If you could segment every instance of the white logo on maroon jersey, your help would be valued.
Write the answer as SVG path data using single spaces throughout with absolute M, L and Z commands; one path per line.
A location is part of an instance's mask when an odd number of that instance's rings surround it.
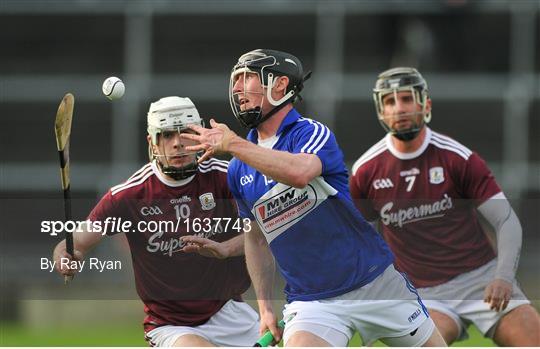
M 412 169 L 404 171 L 401 171 L 400 174 L 401 177 L 410 176 L 414 176 L 419 174 L 420 172 L 421 171 L 417 168 L 412 168 Z
M 203 211 L 204 210 L 209 210 L 213 209 L 216 205 L 213 195 L 211 192 L 210 192 L 202 194 L 199 198 L 202 206 Z
M 430 183 L 435 184 L 439 184 L 443 182 L 444 180 L 444 172 L 442 167 L 434 167 L 429 170 L 429 175 Z
M 415 206 L 393 212 L 391 210 L 394 204 L 393 202 L 389 202 L 382 207 L 380 212 L 381 220 L 385 225 L 391 225 L 401 227 L 406 224 L 422 220 L 435 218 L 444 216 L 445 212 L 453 207 L 452 199 L 445 193 L 444 198 L 431 204 L 426 204 L 418 206 Z
M 183 247 L 185 246 L 185 242 L 178 237 L 163 238 L 164 232 L 158 231 L 150 236 L 148 239 L 148 243 L 146 247 L 146 251 L 153 253 L 160 252 L 164 255 L 168 255 L 170 257 L 175 253 L 180 252 Z M 209 232 L 204 232 L 193 234 L 195 236 L 211 239 L 215 235 L 223 233 L 224 231 L 221 220 L 218 220 Z
M 153 253 L 159 251 L 166 255 L 172 256 L 172 254 L 179 251 L 186 244 L 179 238 L 171 238 L 167 241 L 159 240 L 165 233 L 160 231 L 152 235 L 148 240 L 148 244 L 146 248 L 148 251 Z
M 380 189 L 391 188 L 394 186 L 392 182 L 389 178 L 384 178 L 380 179 L 376 179 L 373 183 L 373 187 L 377 190 Z
M 144 216 L 155 215 L 159 215 L 163 214 L 162 210 L 156 205 L 154 206 L 146 207 L 142 207 L 140 211 L 140 213 Z
M 185 195 L 184 194 L 181 198 L 173 199 L 170 200 L 170 203 L 173 204 L 177 204 L 182 203 L 191 202 L 191 198 L 189 196 Z

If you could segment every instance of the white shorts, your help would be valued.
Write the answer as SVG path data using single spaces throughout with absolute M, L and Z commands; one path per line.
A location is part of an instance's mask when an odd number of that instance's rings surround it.
M 512 297 L 506 309 L 500 312 L 490 309 L 488 304 L 483 301 L 485 288 L 494 278 L 497 262 L 495 259 L 480 267 L 469 272 L 462 274 L 443 284 L 432 287 L 419 288 L 418 291 L 422 298 L 426 307 L 442 313 L 448 316 L 454 320 L 458 326 L 460 333 L 457 340 L 463 340 L 468 338 L 466 328 L 472 323 L 487 337 L 493 338 L 497 322 L 507 313 L 519 306 L 530 303 L 516 282 L 514 283 Z
M 365 344 L 370 344 L 379 338 L 384 342 L 385 338 L 392 341 L 392 345 L 405 346 L 419 346 L 425 343 L 431 335 L 435 327 L 416 291 L 404 276 L 397 272 L 391 264 L 382 274 L 369 284 L 340 296 L 316 301 L 295 301 L 286 305 L 283 313 L 286 323 L 283 342 L 287 343 L 293 333 L 297 331 L 308 331 L 320 337 L 333 346 L 345 347 L 355 331 L 359 332 Z
M 197 335 L 218 346 L 236 347 L 241 346 L 248 347 L 253 345 L 259 339 L 259 320 L 258 315 L 247 303 L 230 300 L 205 323 L 199 326 L 192 327 L 167 325 L 158 327 L 146 333 L 146 339 L 151 346 L 166 347 L 171 347 L 179 337 L 185 335 Z

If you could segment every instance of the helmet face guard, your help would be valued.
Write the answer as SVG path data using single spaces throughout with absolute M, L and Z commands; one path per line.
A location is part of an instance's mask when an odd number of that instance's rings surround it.
M 199 152 L 188 151 L 184 151 L 182 147 L 177 151 L 168 152 L 164 144 L 169 139 L 176 137 L 191 129 L 177 127 L 175 128 L 160 129 L 156 134 L 157 143 L 152 143 L 153 146 L 149 146 L 149 156 L 150 160 L 155 161 L 163 173 L 176 180 L 179 180 L 187 178 L 197 173 L 198 165 L 197 161 L 199 156 Z M 190 162 L 181 166 L 177 166 L 173 165 L 174 159 L 185 159 L 191 157 L 192 159 Z M 159 151 L 155 151 L 155 147 L 159 149 Z
M 243 127 L 252 128 L 256 127 L 289 103 L 294 103 L 300 92 L 303 88 L 303 82 L 309 78 L 310 73 L 304 76 L 301 62 L 294 56 L 284 52 L 258 49 L 247 53 L 241 56 L 236 65 L 232 68 L 229 87 L 229 101 L 234 115 Z M 278 77 L 287 76 L 289 80 L 285 95 L 276 101 L 272 96 L 272 89 Z M 246 99 L 247 94 L 263 96 L 259 105 L 249 109 L 243 109 L 241 105 L 241 100 Z M 248 74 L 255 74 L 261 84 L 263 91 L 249 91 L 246 87 L 246 79 Z M 263 114 L 262 107 L 265 99 L 274 107 L 270 112 Z M 234 88 L 238 79 L 242 80 L 244 85 L 240 92 L 235 92 Z
M 427 111 L 428 103 L 428 90 L 427 83 L 419 72 L 415 68 L 401 67 L 388 70 L 380 74 L 373 90 L 373 96 L 379 121 L 382 127 L 389 133 L 401 140 L 406 141 L 414 139 L 419 133 L 425 124 L 430 122 L 431 118 L 431 112 Z M 388 125 L 385 121 L 389 116 L 384 114 L 384 107 L 383 98 L 389 94 L 393 94 L 395 102 L 398 103 L 398 92 L 410 92 L 412 96 L 414 105 L 418 105 L 422 107 L 422 112 L 414 112 L 402 116 L 410 116 L 412 124 L 408 129 L 395 129 Z M 389 117 L 394 117 L 397 115 L 393 115 Z M 415 120 L 420 117 L 419 121 Z
M 204 127 L 204 123 L 194 105 L 189 98 L 171 97 L 165 97 L 151 104 L 148 114 L 148 133 L 151 139 L 148 150 L 150 160 L 155 161 L 163 173 L 176 180 L 184 179 L 189 177 L 196 173 L 198 167 L 197 160 L 200 153 L 194 152 L 187 152 L 182 149 L 168 155 L 163 143 L 168 139 L 179 136 L 180 133 L 189 131 L 188 125 L 195 124 Z M 192 156 L 193 160 L 187 164 L 180 166 L 175 166 L 171 163 L 174 158 L 181 159 Z M 160 149 L 160 152 L 155 151 L 156 148 Z

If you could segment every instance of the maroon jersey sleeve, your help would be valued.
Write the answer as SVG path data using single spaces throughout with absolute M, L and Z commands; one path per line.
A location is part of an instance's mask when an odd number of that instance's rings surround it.
M 466 162 L 460 177 L 463 198 L 474 199 L 476 206 L 478 206 L 501 191 L 501 190 L 494 177 L 484 161 L 477 153 L 473 153 Z
M 116 203 L 110 189 L 101 199 L 88 216 L 86 220 L 103 222 L 109 217 L 120 217 L 123 215 L 117 207 Z M 107 231 L 105 235 L 115 235 L 119 231 Z
M 377 220 L 379 216 L 378 212 L 374 208 L 372 204 L 371 200 L 368 200 L 368 186 L 370 185 L 370 181 L 368 181 L 366 167 L 362 166 L 356 170 L 351 177 L 349 183 L 350 193 L 355 205 L 362 214 L 366 220 L 371 222 Z

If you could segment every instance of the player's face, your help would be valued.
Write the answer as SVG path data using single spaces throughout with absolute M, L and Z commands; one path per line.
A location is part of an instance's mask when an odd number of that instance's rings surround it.
M 423 117 L 422 106 L 417 101 L 411 91 L 401 91 L 394 93 L 389 93 L 382 98 L 383 108 L 383 121 L 391 128 L 398 131 L 410 129 L 416 125 L 419 125 Z
M 240 111 L 250 110 L 260 106 L 264 112 L 268 104 L 264 96 L 266 92 L 264 87 L 262 86 L 258 73 L 243 72 L 235 75 L 233 82 L 233 95 L 239 106 Z
M 153 146 L 154 148 L 154 153 L 158 154 L 161 162 L 166 166 L 181 167 L 186 166 L 192 163 L 196 160 L 196 154 L 192 152 L 186 152 L 185 147 L 198 144 L 195 141 L 186 139 L 180 137 L 180 132 L 177 130 L 163 130 L 158 136 L 158 144 Z M 181 133 L 195 133 L 193 130 L 182 130 Z

